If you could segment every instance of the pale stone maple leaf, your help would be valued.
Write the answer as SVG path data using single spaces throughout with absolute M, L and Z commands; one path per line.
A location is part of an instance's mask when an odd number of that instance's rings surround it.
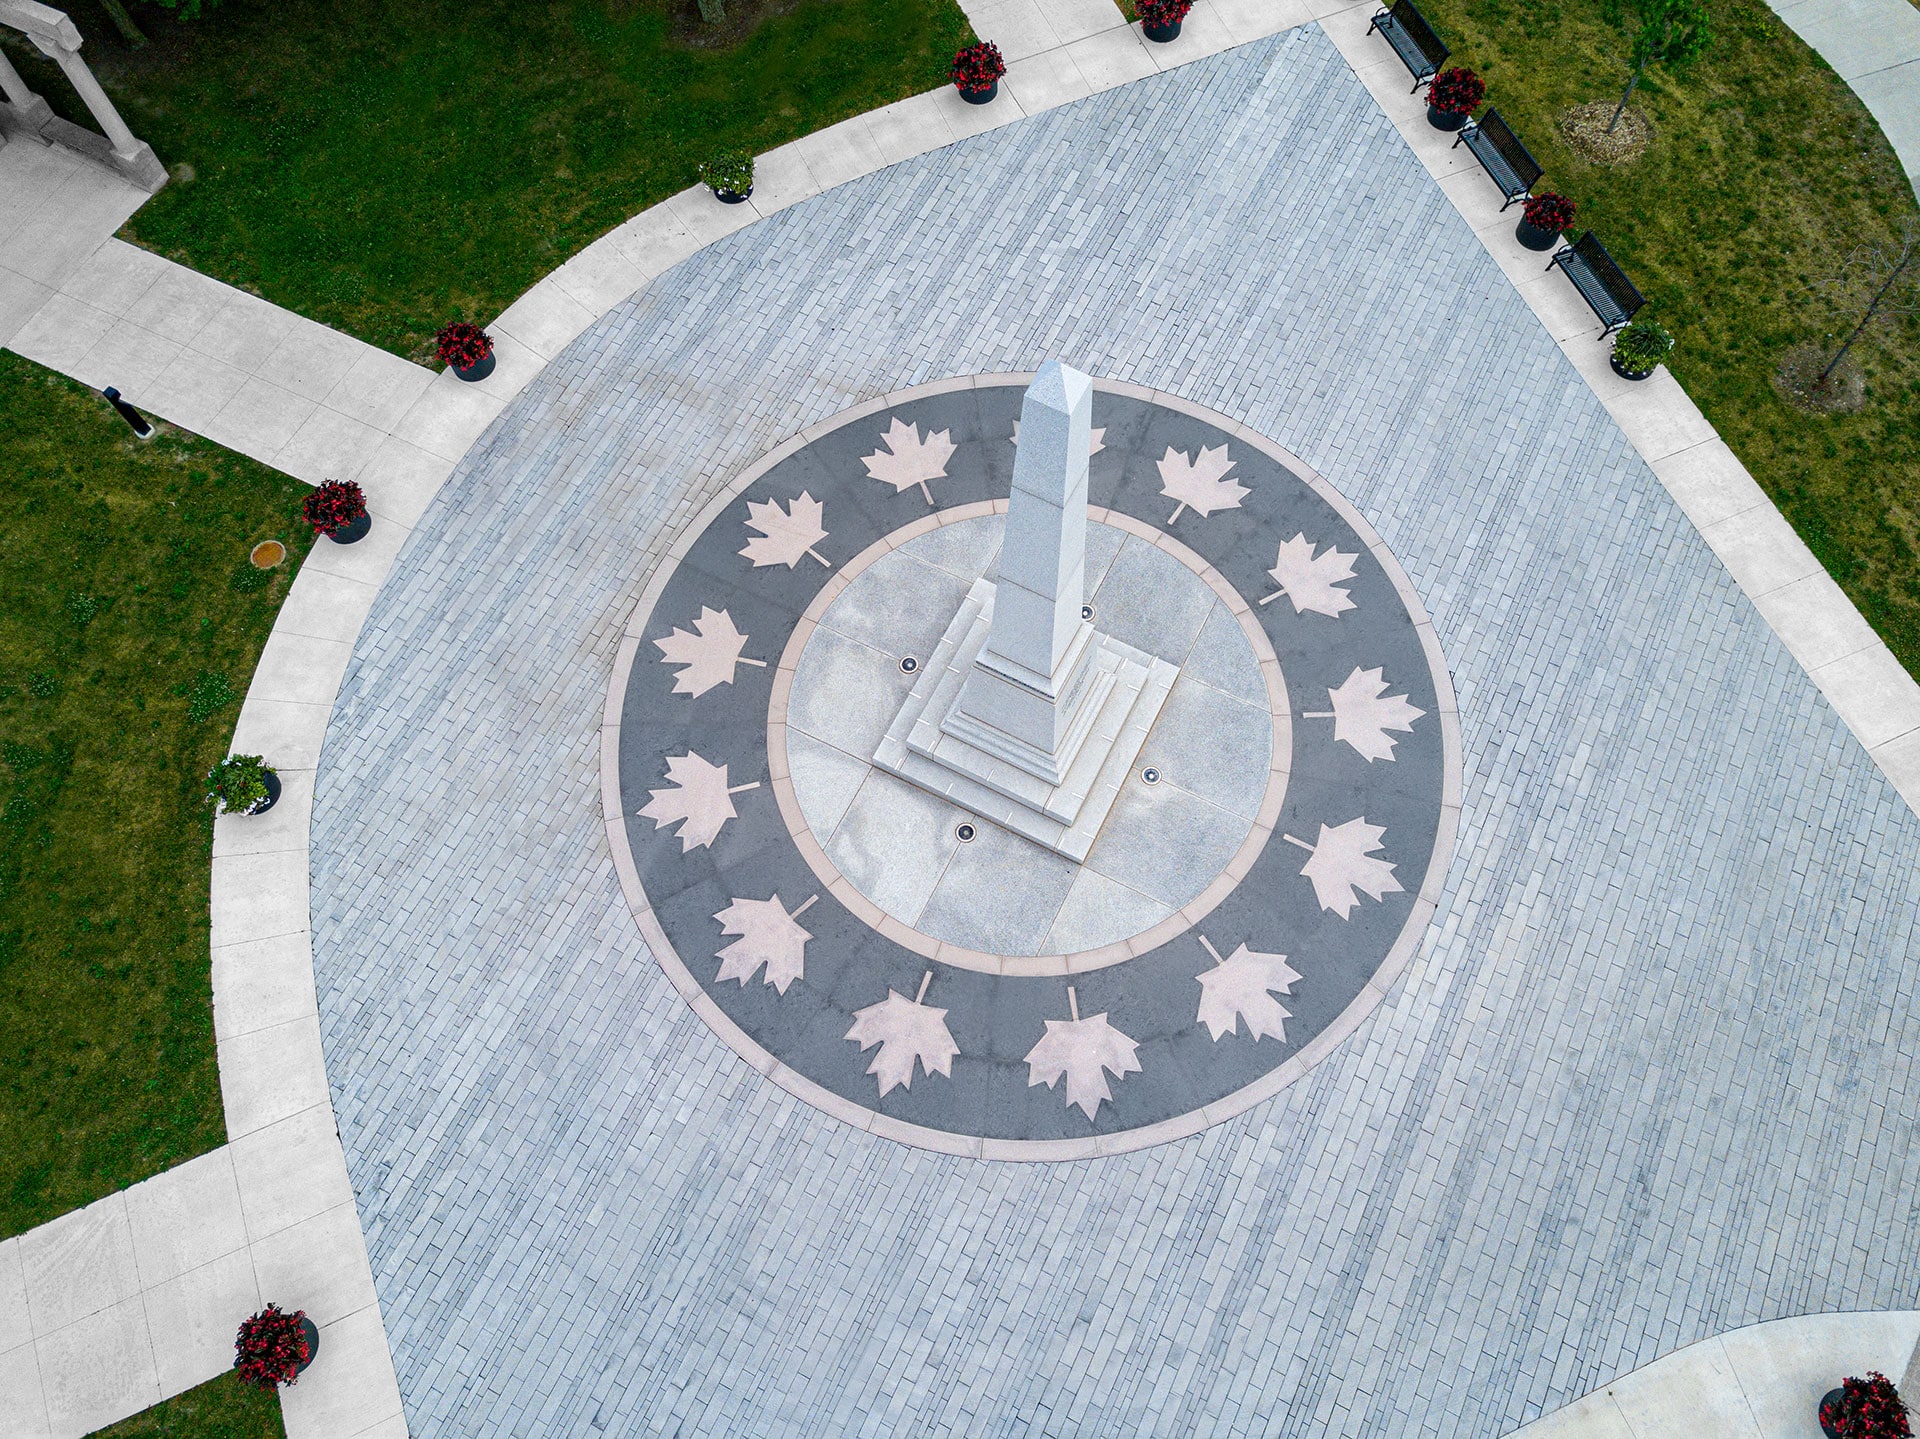
M 668 636 L 654 642 L 663 653 L 662 663 L 682 666 L 675 678 L 673 693 L 686 693 L 697 698 L 721 683 L 732 683 L 738 663 L 766 668 L 766 661 L 747 658 L 739 654 L 749 638 L 736 629 L 728 612 L 703 606 L 694 624 L 696 633 L 689 633 L 676 626 Z
M 1225 477 L 1234 465 L 1227 452 L 1227 445 L 1202 447 L 1197 459 L 1190 460 L 1185 452 L 1168 448 L 1158 467 L 1163 483 L 1162 494 L 1179 502 L 1168 522 L 1170 526 L 1189 506 L 1204 517 L 1219 509 L 1240 507 L 1241 501 L 1251 490 Z
M 1093 427 L 1090 431 L 1090 441 L 1089 456 L 1099 453 L 1104 449 L 1104 437 L 1105 427 Z M 1017 447 L 1019 440 L 1020 419 L 1016 418 L 1013 423 L 1013 430 L 1012 443 Z
M 761 533 L 749 536 L 746 546 L 740 552 L 757 567 L 785 564 L 791 569 L 804 555 L 811 555 L 824 566 L 832 565 L 813 548 L 828 536 L 823 524 L 823 503 L 804 491 L 783 511 L 777 500 L 748 503 L 747 527 Z
M 1243 942 L 1224 961 L 1211 943 L 1203 936 L 1199 940 L 1215 961 L 1215 967 L 1196 976 L 1203 989 L 1196 1020 L 1207 1025 L 1215 1042 L 1236 1032 L 1238 1020 L 1245 1019 L 1249 1036 L 1256 1040 L 1268 1034 L 1284 1043 L 1284 1022 L 1291 1014 L 1272 997 L 1273 992 L 1286 993 L 1300 976 L 1287 962 L 1286 955 L 1253 951 Z
M 657 830 L 679 822 L 682 827 L 676 832 L 685 853 L 696 847 L 710 846 L 727 820 L 737 816 L 730 795 L 759 787 L 759 781 L 729 787 L 727 765 L 713 765 L 695 752 L 667 758 L 666 776 L 672 787 L 650 791 L 650 802 L 638 811 L 639 816 L 655 819 Z
M 910 1000 L 890 988 L 886 1000 L 854 1011 L 854 1024 L 845 1037 L 864 1050 L 876 1044 L 880 1046 L 865 1072 L 877 1077 L 882 1098 L 894 1087 L 910 1087 L 916 1059 L 925 1073 L 951 1077 L 951 1062 L 960 1052 L 945 1021 L 947 1010 L 922 1003 L 933 974 L 928 970 L 915 999 Z
M 1301 533 L 1279 545 L 1275 566 L 1267 572 L 1282 587 L 1276 593 L 1263 597 L 1258 603 L 1265 605 L 1285 595 L 1292 601 L 1296 614 L 1312 611 L 1333 618 L 1356 606 L 1339 583 L 1354 578 L 1353 561 L 1359 556 L 1341 552 L 1331 546 L 1316 558 L 1313 545 Z
M 1075 988 L 1068 987 L 1071 1020 L 1046 1020 L 1044 1035 L 1025 1058 L 1030 1068 L 1029 1087 L 1043 1084 L 1050 1088 L 1064 1076 L 1067 1103 L 1079 1107 L 1091 1122 L 1100 1103 L 1113 1098 L 1103 1071 L 1110 1071 L 1117 1079 L 1140 1070 L 1136 1042 L 1108 1023 L 1106 1013 L 1080 1018 Z
M 885 447 L 864 458 L 863 462 L 872 478 L 891 484 L 897 493 L 917 483 L 930 506 L 933 501 L 927 482 L 946 475 L 946 464 L 956 447 L 950 439 L 950 430 L 935 432 L 929 430 L 924 441 L 920 436 L 918 426 L 905 423 L 896 416 L 881 442 Z
M 797 923 L 797 918 L 819 898 L 812 896 L 789 915 L 776 893 L 765 901 L 734 897 L 728 907 L 713 917 L 723 925 L 722 934 L 742 936 L 716 953 L 721 962 L 716 983 L 732 979 L 743 986 L 764 963 L 764 982 L 783 995 L 792 982 L 804 975 L 804 945 L 813 936 Z
M 1385 828 L 1368 823 L 1363 817 L 1358 817 L 1334 828 L 1322 823 L 1317 841 L 1310 843 L 1290 835 L 1283 836 L 1288 842 L 1312 852 L 1301 872 L 1313 883 L 1317 899 L 1323 909 L 1336 912 L 1348 919 L 1357 901 L 1356 891 L 1363 891 L 1376 900 L 1404 888 L 1393 876 L 1394 864 L 1373 856 L 1371 852 L 1380 848 Z
M 1410 733 L 1413 721 L 1426 713 L 1410 703 L 1405 695 L 1385 695 L 1388 686 L 1381 667 L 1365 671 L 1357 667 L 1341 685 L 1329 690 L 1330 712 L 1303 712 L 1303 718 L 1334 718 L 1336 742 L 1344 742 L 1370 762 L 1378 758 L 1392 762 L 1397 741 L 1385 733 L 1388 729 Z

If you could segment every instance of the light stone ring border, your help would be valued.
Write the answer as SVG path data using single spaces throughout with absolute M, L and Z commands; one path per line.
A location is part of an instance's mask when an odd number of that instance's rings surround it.
M 644 893 L 628 838 L 620 793 L 619 734 L 629 679 L 655 605 L 694 544 L 756 482 L 783 461 L 829 433 L 898 405 L 963 390 L 1032 383 L 1035 371 L 955 377 L 894 391 L 834 413 L 783 441 L 745 470 L 686 523 L 653 571 L 627 622 L 609 676 L 600 737 L 603 822 L 621 890 L 657 963 L 685 1002 L 741 1059 L 794 1097 L 864 1132 L 924 1150 L 979 1159 L 1033 1162 L 1074 1161 L 1127 1153 L 1190 1137 L 1238 1115 L 1274 1096 L 1332 1054 L 1384 1001 L 1425 936 L 1451 868 L 1460 815 L 1462 756 L 1457 699 L 1432 622 L 1403 568 L 1367 519 L 1313 468 L 1268 437 L 1216 411 L 1162 390 L 1096 377 L 1095 389 L 1185 414 L 1255 447 L 1293 474 L 1345 520 L 1379 563 L 1412 620 L 1434 685 L 1443 756 L 1443 783 L 1438 823 L 1423 883 L 1394 944 L 1355 997 L 1297 1053 L 1246 1086 L 1200 1108 L 1146 1126 L 1082 1138 L 1033 1140 L 978 1137 L 912 1124 L 856 1104 L 785 1065 L 721 1009 L 680 958 Z
M 1204 581 L 1234 616 L 1253 649 L 1266 689 L 1273 733 L 1269 778 L 1262 802 L 1244 841 L 1216 878 L 1190 902 L 1151 927 L 1125 939 L 1074 953 L 1055 955 L 997 955 L 960 946 L 917 931 L 881 909 L 844 876 L 813 835 L 794 790 L 787 761 L 787 708 L 801 655 L 827 609 L 866 568 L 887 553 L 942 526 L 1007 513 L 1010 501 L 1001 499 L 944 508 L 891 532 L 836 569 L 796 624 L 777 666 L 769 708 L 768 753 L 770 780 L 782 816 L 800 854 L 829 891 L 861 921 L 910 950 L 942 963 L 981 972 L 1015 975 L 1079 974 L 1143 955 L 1198 923 L 1246 878 L 1267 843 L 1282 806 L 1291 761 L 1291 716 L 1284 676 L 1265 630 L 1254 620 L 1252 606 L 1207 561 L 1171 535 L 1118 510 L 1088 505 L 1089 519 L 1145 541 L 1168 553 Z

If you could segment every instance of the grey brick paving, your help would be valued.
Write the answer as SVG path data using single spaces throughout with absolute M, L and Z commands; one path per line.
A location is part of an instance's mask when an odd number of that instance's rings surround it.
M 1696 1337 L 1797 1311 L 1911 1306 L 1917 1283 L 1909 1090 L 1920 828 L 1683 519 L 1317 30 L 1305 29 L 1109 93 L 859 181 L 709 248 L 589 331 L 494 427 L 411 539 L 358 647 L 323 758 L 314 825 L 314 937 L 329 1074 L 409 1417 L 416 1435 L 1492 1435 Z M 640 943 L 614 880 L 598 813 L 597 728 L 611 654 L 656 553 L 730 474 L 788 434 L 863 397 L 948 374 L 1029 368 L 1049 354 L 1239 415 L 1319 468 L 1373 519 L 1433 612 L 1461 699 L 1466 805 L 1450 885 L 1427 943 L 1387 1002 L 1338 1054 L 1274 1100 L 1193 1139 L 1102 1162 L 1018 1167 L 948 1159 L 861 1136 L 756 1077 L 681 1003 Z

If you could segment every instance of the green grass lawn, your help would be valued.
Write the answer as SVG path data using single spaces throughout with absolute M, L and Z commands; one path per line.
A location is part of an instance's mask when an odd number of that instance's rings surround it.
M 208 442 L 166 429 L 141 444 L 97 395 L 11 354 L 0 354 L 0 467 L 15 492 L 0 540 L 0 1237 L 18 1233 L 226 1141 L 211 1024 L 207 914 L 211 819 L 202 799 L 203 775 L 224 751 L 261 647 L 310 535 L 297 516 L 304 485 Z M 292 557 L 271 573 L 250 567 L 248 549 L 266 537 L 287 541 Z
M 87 35 L 87 53 L 131 125 L 168 165 L 191 164 L 196 178 L 168 185 L 122 232 L 154 250 L 400 354 L 423 359 L 439 326 L 454 317 L 486 324 L 537 279 L 611 227 L 695 181 L 698 161 L 716 145 L 763 152 L 807 132 L 945 83 L 953 52 L 972 36 L 954 0 L 780 0 L 728 48 L 697 46 L 674 37 L 698 28 L 657 0 L 226 0 L 195 23 L 179 24 L 151 5 L 130 6 L 155 43 L 129 52 L 94 0 L 70 7 Z M 56 102 L 70 94 L 48 65 L 13 49 Z M 769 0 L 734 0 L 733 13 Z
M 1624 84 L 1627 35 L 1605 21 L 1605 0 L 1516 4 L 1511 0 L 1420 0 L 1455 57 L 1487 78 L 1490 97 L 1548 171 L 1543 187 L 1569 194 L 1582 205 L 1575 231 L 1591 223 L 1650 300 L 1649 310 L 1679 338 L 1671 367 L 1700 407 L 1911 672 L 1920 668 L 1920 317 L 1878 334 L 1858 350 L 1868 380 L 1868 403 L 1856 415 L 1809 416 L 1790 409 L 1772 389 L 1771 373 L 1784 350 L 1834 331 L 1838 320 L 1808 288 L 1858 243 L 1891 237 L 1915 210 L 1914 193 L 1884 137 L 1845 84 L 1757 0 L 1711 0 L 1715 40 L 1705 56 L 1680 77 L 1655 72 L 1637 96 L 1657 130 L 1647 153 L 1615 170 L 1582 162 L 1562 140 L 1556 119 L 1569 105 L 1617 97 Z
M 230 1372 L 105 1429 L 96 1431 L 89 1439 L 285 1439 L 278 1393 L 243 1384 Z

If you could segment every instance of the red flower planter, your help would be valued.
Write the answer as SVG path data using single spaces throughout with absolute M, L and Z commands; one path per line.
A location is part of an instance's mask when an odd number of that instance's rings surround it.
M 1527 200 L 1515 236 L 1529 249 L 1543 251 L 1558 242 L 1565 229 L 1572 223 L 1577 207 L 1571 199 L 1553 192 L 1545 192 Z
M 303 518 L 318 532 L 341 544 L 353 543 L 369 532 L 371 519 L 361 487 L 355 482 L 328 481 L 319 486 L 303 500 Z
M 319 1349 L 319 1330 L 301 1310 L 289 1315 L 271 1303 L 265 1309 L 242 1322 L 236 1340 L 235 1368 L 243 1382 L 270 1389 L 295 1383 L 299 1374 L 311 1365 Z
M 1428 90 L 1428 121 L 1437 129 L 1452 131 L 1463 128 L 1470 113 L 1484 99 L 1486 87 L 1484 81 L 1469 69 L 1455 68 L 1440 72 L 1435 76 Z
M 1847 1377 L 1839 1388 L 1828 1391 L 1817 1406 L 1816 1417 L 1824 1434 L 1830 1439 L 1911 1439 L 1912 1432 L 1907 1410 L 1891 1381 L 1877 1371 L 1870 1371 L 1865 1378 Z
M 495 364 L 493 341 L 478 327 L 465 322 L 452 322 L 437 334 L 437 352 L 441 362 L 448 365 L 461 380 L 480 381 L 491 373 Z
M 996 44 L 992 42 L 980 42 L 958 51 L 950 68 L 950 78 L 963 99 L 972 104 L 986 104 L 995 97 L 999 80 L 1006 72 L 1005 62 Z
M 1191 11 L 1193 0 L 1136 0 L 1136 10 L 1145 38 L 1156 43 L 1168 43 L 1177 38 L 1184 20 Z

